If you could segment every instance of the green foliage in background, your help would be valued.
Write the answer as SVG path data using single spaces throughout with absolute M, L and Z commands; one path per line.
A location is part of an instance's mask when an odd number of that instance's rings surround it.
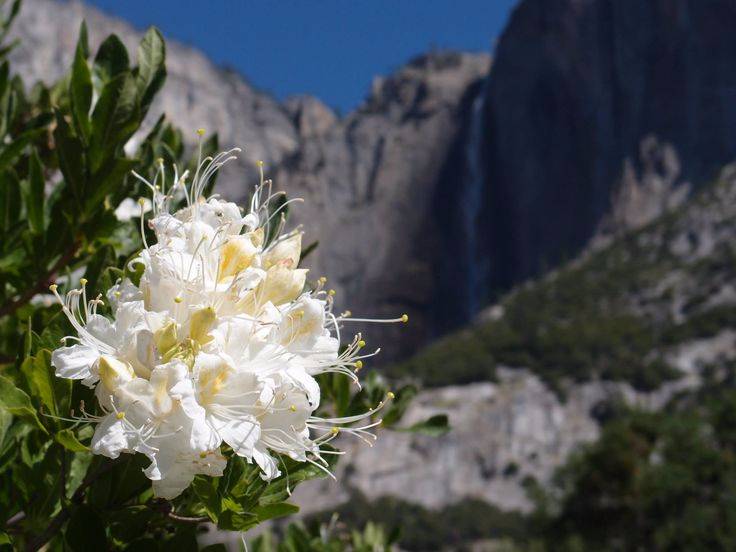
M 695 393 L 676 398 L 665 412 L 649 413 L 625 409 L 606 425 L 598 441 L 584 448 L 559 471 L 551 489 L 543 494 L 533 521 L 548 550 L 733 550 L 736 546 L 736 392 L 732 366 L 728 378 Z
M 540 280 L 523 285 L 506 296 L 499 305 L 502 314 L 440 339 L 410 359 L 389 368 L 392 376 L 413 378 L 419 374 L 424 385 L 435 386 L 495 380 L 497 366 L 529 368 L 553 388 L 563 392 L 563 381 L 581 382 L 598 379 L 630 382 L 638 390 L 651 391 L 681 375 L 665 361 L 666 348 L 692 339 L 712 337 L 727 327 L 736 327 L 736 307 L 708 304 L 708 282 L 736 277 L 736 250 L 729 246 L 713 251 L 709 257 L 689 264 L 671 256 L 664 238 L 659 247 L 650 244 L 652 233 L 666 235 L 674 214 L 645 228 L 625 236 L 606 248 L 553 272 Z M 681 271 L 695 282 L 703 282 L 703 296 L 695 294 L 684 307 L 685 320 L 677 320 L 657 313 L 670 311 L 671 300 L 665 287 L 659 296 L 649 297 L 666 275 Z M 637 307 L 648 302 L 658 307 L 649 311 Z M 703 190 L 703 195 L 713 192 L 718 183 Z
M 268 532 L 251 542 L 248 549 L 253 552 L 385 552 L 395 549 L 394 545 L 399 534 L 395 531 L 388 533 L 379 525 L 372 522 L 366 523 L 362 530 L 351 529 L 339 520 L 339 516 L 335 513 L 328 522 L 307 524 L 297 523 L 288 526 L 281 537 L 276 537 L 273 533 Z

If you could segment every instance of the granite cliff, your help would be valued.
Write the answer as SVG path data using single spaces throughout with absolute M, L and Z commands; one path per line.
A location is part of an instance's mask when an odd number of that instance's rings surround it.
M 679 156 L 683 179 L 697 187 L 715 177 L 720 167 L 736 158 L 736 36 L 730 31 L 736 23 L 736 5 L 728 0 L 524 0 L 516 8 L 498 44 L 485 98 L 485 208 L 480 232 L 485 236 L 484 253 L 491 263 L 487 283 L 492 290 L 503 289 L 575 254 L 587 243 L 610 208 L 610 199 L 621 176 L 623 159 L 637 160 L 640 142 L 650 134 L 671 145 Z

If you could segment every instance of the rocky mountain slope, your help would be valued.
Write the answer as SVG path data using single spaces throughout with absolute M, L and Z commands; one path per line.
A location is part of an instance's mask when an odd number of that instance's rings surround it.
M 643 229 L 629 232 L 541 279 L 516 289 L 465 330 L 442 339 L 397 369 L 405 375 L 429 373 L 429 381 L 445 386 L 422 393 L 407 415 L 407 423 L 442 411 L 449 414 L 452 431 L 441 439 L 385 431 L 372 450 L 355 444 L 350 464 L 341 466 L 341 486 L 326 481 L 299 488 L 298 498 L 308 511 L 326 509 L 348 499 L 355 490 L 372 499 L 389 494 L 436 509 L 468 497 L 480 498 L 505 510 L 527 511 L 531 506 L 525 488 L 531 478 L 544 484 L 575 447 L 598 436 L 599 424 L 620 401 L 650 409 L 661 409 L 677 392 L 698 387 L 704 375 L 716 378 L 736 356 L 736 166 L 725 169 L 720 178 L 678 209 L 662 215 Z

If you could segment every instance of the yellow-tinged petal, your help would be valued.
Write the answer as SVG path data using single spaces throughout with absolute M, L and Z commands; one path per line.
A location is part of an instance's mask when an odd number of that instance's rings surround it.
M 201 345 L 209 342 L 212 338 L 209 333 L 215 323 L 217 318 L 215 310 L 211 306 L 197 310 L 192 314 L 190 324 L 190 338 Z
M 302 237 L 301 233 L 297 233 L 278 243 L 268 251 L 264 258 L 264 267 L 267 269 L 278 264 L 283 264 L 288 267 L 292 268 L 296 268 L 300 259 L 302 243 Z
M 132 367 L 128 364 L 113 357 L 106 355 L 100 357 L 98 368 L 101 381 L 110 392 L 114 392 L 121 384 L 129 382 L 135 377 L 135 373 Z
M 258 251 L 258 247 L 253 243 L 253 236 L 249 235 L 243 235 L 235 236 L 227 240 L 221 248 L 219 271 L 220 280 L 234 275 L 241 271 L 250 267 Z
M 164 357 L 178 343 L 177 328 L 176 322 L 171 321 L 154 333 L 154 342 L 160 354 Z
M 269 302 L 275 305 L 280 305 L 294 300 L 302 293 L 305 283 L 308 270 L 300 269 L 294 270 L 280 264 L 268 269 L 265 279 L 253 290 L 248 293 L 240 302 L 240 309 L 244 312 L 254 314 L 264 305 Z

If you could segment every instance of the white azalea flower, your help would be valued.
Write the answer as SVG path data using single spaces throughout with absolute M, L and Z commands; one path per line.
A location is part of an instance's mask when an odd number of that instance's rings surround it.
M 141 277 L 137 283 L 125 277 L 106 292 L 111 318 L 98 314 L 101 298 L 87 299 L 84 279 L 81 288 L 60 296 L 56 285 L 50 286 L 77 335 L 64 338 L 77 343 L 57 349 L 51 357 L 58 377 L 78 379 L 95 390 L 99 414 L 90 414 L 82 404 L 80 420 L 96 424 L 90 447 L 93 453 L 115 458 L 124 453 L 142 453 L 151 460 L 144 474 L 152 480 L 155 496 L 170 499 L 177 497 L 198 474 L 221 476 L 229 455 L 234 454 L 256 463 L 267 481 L 280 476 L 281 455 L 327 469 L 324 445 L 344 430 L 370 443 L 375 436 L 369 431 L 381 422 L 371 420 L 384 403 L 358 416 L 325 418 L 316 415 L 322 397 L 315 376 L 329 371 L 350 377 L 355 383 L 364 359 L 378 352 L 363 354 L 364 342 L 359 333 L 340 351 L 340 326 L 352 322 L 380 322 L 333 315 L 333 292 L 324 291 L 324 277 L 309 285 L 306 270 L 299 267 L 302 245 L 301 231 L 283 233 L 285 201 L 274 212 L 269 211 L 280 193 L 272 193 L 270 182 L 260 180 L 245 214 L 235 203 L 201 196 L 213 174 L 240 150 L 230 150 L 200 163 L 189 186 L 187 173 L 168 180 L 161 160 L 152 183 L 138 176 L 151 190 L 152 201 L 123 201 L 115 213 L 121 221 L 141 216 L 141 236 L 145 247 L 129 266 Z M 153 230 L 157 243 L 146 243 L 145 223 Z M 186 207 L 171 213 L 172 204 L 184 199 Z M 347 427 L 364 419 L 363 427 Z M 144 215 L 151 210 L 154 216 L 146 222 Z M 388 322 L 407 321 L 405 316 Z

